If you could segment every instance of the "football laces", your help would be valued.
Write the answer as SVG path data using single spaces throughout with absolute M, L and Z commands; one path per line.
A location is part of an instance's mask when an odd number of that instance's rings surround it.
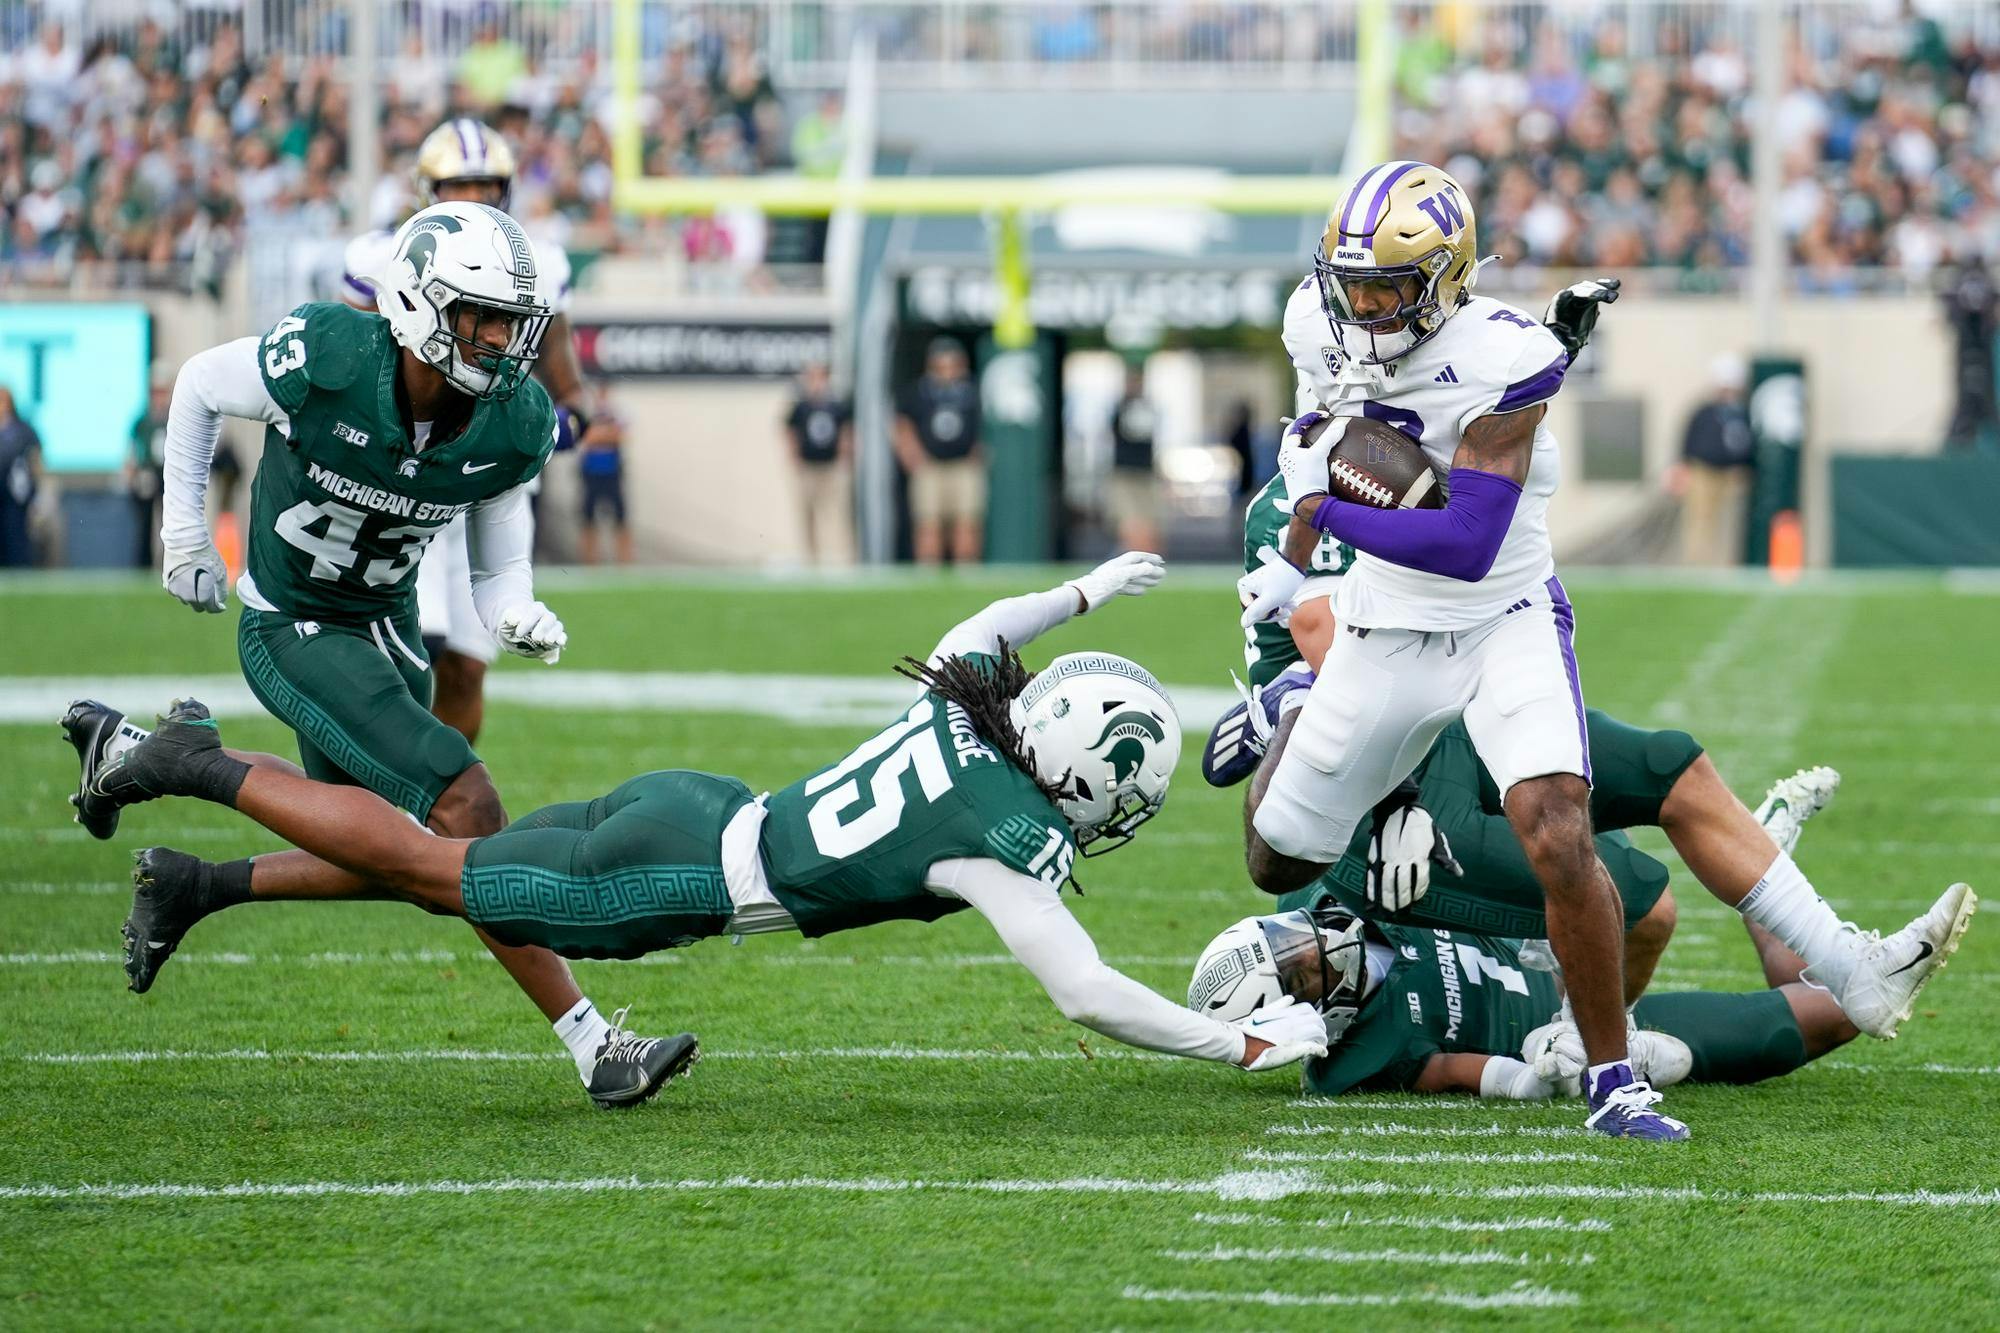
M 1347 460 L 1335 457 L 1331 464 L 1332 472 L 1347 486 L 1370 502 L 1382 508 L 1391 508 L 1395 506 L 1395 496 L 1388 487 L 1370 474 Z

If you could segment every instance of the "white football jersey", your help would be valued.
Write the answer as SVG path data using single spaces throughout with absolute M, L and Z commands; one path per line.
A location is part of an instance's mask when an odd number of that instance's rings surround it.
M 348 303 L 364 310 L 376 309 L 375 289 L 380 276 L 393 256 L 396 229 L 378 229 L 355 237 L 345 248 L 343 259 L 344 270 L 343 297 Z M 537 265 L 539 287 L 555 314 L 567 314 L 572 292 L 572 269 L 565 249 L 551 242 L 530 237 Z
M 1310 276 L 1290 295 L 1284 316 L 1283 339 L 1297 373 L 1299 410 L 1323 409 L 1340 416 L 1364 416 L 1390 424 L 1418 441 L 1433 464 L 1448 472 L 1466 427 L 1482 416 L 1522 410 L 1549 401 L 1560 388 L 1568 362 L 1562 344 L 1534 318 L 1518 308 L 1490 298 L 1473 297 L 1431 338 L 1389 366 L 1359 366 L 1345 358 L 1321 305 L 1316 280 Z M 1482 581 L 1470 583 L 1420 571 L 1359 551 L 1335 599 L 1338 620 L 1355 626 L 1428 630 L 1464 629 L 1491 619 L 1555 575 L 1546 514 L 1560 474 L 1557 441 L 1545 422 L 1538 427 L 1522 496 L 1493 567 Z

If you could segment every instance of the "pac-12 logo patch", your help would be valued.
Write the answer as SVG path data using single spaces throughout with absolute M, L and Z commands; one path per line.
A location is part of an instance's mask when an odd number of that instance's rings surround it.
M 1323 359 L 1329 373 L 1337 377 L 1340 373 L 1344 358 L 1339 348 L 1331 346 L 1323 346 L 1321 350 Z

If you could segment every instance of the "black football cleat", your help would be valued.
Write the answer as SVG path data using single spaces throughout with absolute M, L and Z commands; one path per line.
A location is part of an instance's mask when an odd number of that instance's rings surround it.
M 104 761 L 106 747 L 126 719 L 122 713 L 96 700 L 82 699 L 71 703 L 60 721 L 64 736 L 76 750 L 80 765 L 79 789 L 68 798 L 75 810 L 74 820 L 96 839 L 107 840 L 115 835 L 120 815 L 120 804 L 92 792 L 91 785 Z
M 625 1109 L 640 1105 L 656 1095 L 669 1081 L 688 1072 L 699 1059 L 698 1039 L 687 1032 L 668 1038 L 644 1038 L 621 1027 L 630 1006 L 614 1013 L 609 1034 L 597 1052 L 587 1090 L 594 1103 L 603 1110 Z
M 201 795 L 201 778 L 222 749 L 217 724 L 204 704 L 192 699 L 177 700 L 146 739 L 122 752 L 116 759 L 100 764 L 85 786 L 91 796 L 119 807 L 173 795 Z
M 202 881 L 205 865 L 199 858 L 166 847 L 151 847 L 135 853 L 133 877 L 134 893 L 131 912 L 122 928 L 124 964 L 131 992 L 146 993 L 189 929 L 206 914 Z

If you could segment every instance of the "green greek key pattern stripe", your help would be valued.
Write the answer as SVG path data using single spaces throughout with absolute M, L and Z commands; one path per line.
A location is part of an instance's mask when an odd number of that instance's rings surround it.
M 476 922 L 532 921 L 559 927 L 599 927 L 659 916 L 727 916 L 732 909 L 721 869 L 713 865 L 659 865 L 626 867 L 595 877 L 575 876 L 531 865 L 506 864 L 465 869 L 460 883 L 468 918 Z
M 1015 813 L 987 832 L 985 840 L 994 857 L 1017 869 L 1023 869 L 1047 846 L 1049 829 L 1043 822 L 1025 814 Z
M 374 759 L 351 738 L 331 714 L 293 685 L 280 671 L 257 629 L 262 618 L 255 611 L 245 610 L 239 632 L 239 646 L 246 677 L 270 709 L 320 749 L 356 781 L 422 820 L 427 819 L 433 800 L 425 788 L 410 781 Z

